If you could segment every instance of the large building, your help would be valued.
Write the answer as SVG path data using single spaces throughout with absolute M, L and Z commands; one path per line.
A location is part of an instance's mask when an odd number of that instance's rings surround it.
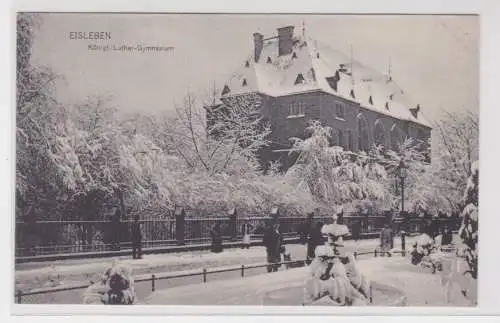
M 289 168 L 291 161 L 288 151 L 291 146 L 290 137 L 304 138 L 307 125 L 312 120 L 320 120 L 322 124 L 333 128 L 332 145 L 338 145 L 354 152 L 369 150 L 373 144 L 382 145 L 387 148 L 397 147 L 406 137 L 412 137 L 427 143 L 431 133 L 431 124 L 424 118 L 420 105 L 410 103 L 403 92 L 395 83 L 389 75 L 378 73 L 358 63 L 353 63 L 352 58 L 305 36 L 305 32 L 296 33 L 293 26 L 278 28 L 276 36 L 266 37 L 258 32 L 253 34 L 254 51 L 246 60 L 242 60 L 241 66 L 226 83 L 221 94 L 221 102 L 240 96 L 252 94 L 260 97 L 262 116 L 271 123 L 271 145 L 262 154 L 263 161 L 281 161 L 284 168 Z

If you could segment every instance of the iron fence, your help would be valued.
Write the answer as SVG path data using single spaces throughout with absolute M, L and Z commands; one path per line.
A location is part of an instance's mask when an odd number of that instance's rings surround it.
M 86 253 L 100 253 L 108 251 L 125 250 L 132 249 L 131 237 L 134 220 L 100 220 L 98 221 L 37 221 L 32 223 L 16 222 L 16 257 L 24 257 Z M 151 219 L 139 219 L 142 235 L 142 245 L 143 249 L 184 245 L 205 244 L 210 242 L 212 229 L 217 222 L 221 227 L 221 231 L 224 241 L 236 241 L 241 238 L 241 226 L 246 219 L 233 215 L 217 217 L 205 217 L 194 214 L 187 216 L 183 212 L 173 216 L 168 216 Z M 345 216 L 343 221 L 351 230 L 355 224 L 359 227 L 359 234 L 374 234 L 380 231 L 388 219 L 384 216 Z M 303 216 L 283 216 L 275 219 L 280 225 L 280 229 L 285 237 L 294 237 L 304 233 L 311 224 Z M 404 230 L 409 233 L 421 231 L 421 226 L 426 225 L 424 220 L 417 218 L 393 221 L 395 231 Z M 262 236 L 266 222 L 271 218 L 254 214 L 248 220 L 254 229 L 253 237 L 258 239 Z M 459 218 L 441 219 L 441 225 L 446 224 L 454 231 L 459 227 Z M 313 221 L 327 223 L 332 219 L 328 216 L 316 216 Z

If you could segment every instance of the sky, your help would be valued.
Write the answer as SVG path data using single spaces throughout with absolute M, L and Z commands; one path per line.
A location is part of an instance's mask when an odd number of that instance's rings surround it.
M 57 96 L 61 102 L 71 104 L 77 103 L 92 95 L 111 95 L 115 106 L 128 112 L 144 111 L 150 113 L 173 110 L 174 102 L 180 102 L 187 92 L 193 92 L 203 99 L 214 83 L 221 88 L 228 77 L 253 51 L 253 32 L 260 32 L 266 36 L 276 36 L 276 28 L 288 25 L 305 26 L 306 35 L 347 54 L 351 52 L 355 60 L 383 73 L 387 72 L 390 61 L 392 78 L 415 103 L 420 104 L 427 119 L 434 121 L 441 116 L 441 109 L 456 111 L 465 109 L 479 111 L 479 16 L 353 15 L 219 15 L 156 14 L 52 13 L 42 14 L 43 22 L 36 35 L 32 56 L 32 64 L 48 66 L 64 78 L 57 83 Z M 175 48 L 164 52 L 89 51 L 88 44 L 97 44 L 159 46 Z M 110 32 L 112 40 L 70 40 L 69 32 L 95 32 Z

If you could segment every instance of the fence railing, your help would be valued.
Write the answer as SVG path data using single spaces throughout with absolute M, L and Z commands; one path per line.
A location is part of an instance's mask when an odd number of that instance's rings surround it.
M 296 265 L 305 266 L 307 261 L 308 260 L 293 260 L 291 261 L 284 261 L 277 263 L 258 263 L 254 264 L 229 266 L 224 268 L 217 268 L 213 269 L 207 268 L 203 268 L 199 270 L 191 270 L 179 273 L 166 272 L 153 274 L 142 274 L 134 277 L 134 282 L 139 283 L 150 282 L 151 286 L 151 292 L 154 292 L 158 281 L 172 279 L 197 276 L 201 276 L 201 283 L 207 283 L 210 274 L 222 273 L 240 271 L 240 277 L 244 279 L 246 270 L 259 268 L 263 268 L 274 265 L 285 266 L 285 270 L 288 269 L 286 265 Z M 26 298 L 30 296 L 85 289 L 92 285 L 90 281 L 89 283 L 79 283 L 61 286 L 40 288 L 24 292 L 20 290 L 15 293 L 15 302 L 20 305 Z M 369 255 L 376 257 L 382 254 L 376 249 L 372 251 L 358 252 L 354 252 L 354 256 L 356 259 L 360 256 Z M 392 253 L 401 253 L 404 257 L 406 253 L 405 249 L 392 251 Z
M 130 220 L 113 221 L 109 220 L 99 221 L 38 221 L 29 223 L 21 222 L 16 222 L 16 257 L 26 257 L 65 254 L 88 253 L 99 253 L 127 249 L 131 249 L 131 235 L 134 222 Z M 235 213 L 227 216 L 214 217 L 187 216 L 182 212 L 170 217 L 139 220 L 142 234 L 142 249 L 208 243 L 211 238 L 211 229 L 216 223 L 220 224 L 223 241 L 235 241 L 241 238 L 240 231 L 244 219 L 237 217 Z M 370 234 L 379 232 L 388 219 L 384 216 L 347 216 L 342 219 L 350 230 L 356 225 L 360 234 Z M 297 236 L 305 231 L 306 219 L 300 216 L 283 216 L 275 219 L 280 225 L 280 229 L 285 237 Z M 420 231 L 423 223 L 421 218 L 394 221 L 396 231 L 403 229 L 409 233 Z M 248 220 L 254 229 L 254 236 L 260 236 L 263 232 L 265 224 L 271 217 L 253 216 Z M 443 219 L 442 223 L 448 223 L 449 228 L 456 229 L 458 223 L 456 219 Z M 317 216 L 312 221 L 327 223 L 332 219 L 327 216 Z

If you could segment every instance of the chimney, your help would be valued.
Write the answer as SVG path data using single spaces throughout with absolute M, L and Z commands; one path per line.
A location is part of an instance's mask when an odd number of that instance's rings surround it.
M 292 53 L 293 47 L 293 36 L 294 26 L 285 26 L 287 27 L 278 28 L 278 34 L 279 46 L 278 44 L 279 50 L 279 56 L 290 54 Z
M 263 35 L 257 32 L 253 34 L 254 44 L 254 56 L 255 62 L 258 62 L 263 48 Z

